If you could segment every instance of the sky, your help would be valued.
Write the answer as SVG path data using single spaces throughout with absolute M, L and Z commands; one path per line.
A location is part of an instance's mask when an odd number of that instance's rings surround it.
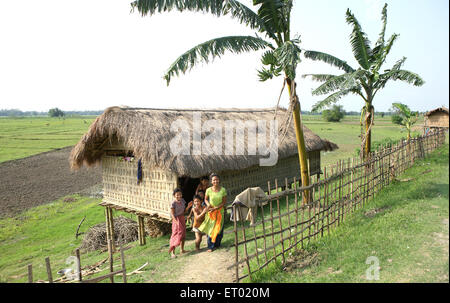
M 228 17 L 216 17 L 208 14 L 172 12 L 143 17 L 130 9 L 131 0 L 28 0 L 14 1 L 0 0 L 0 109 L 12 109 L 46 111 L 56 106 L 64 111 L 77 110 L 103 110 L 108 107 L 122 105 L 133 107 L 162 108 L 263 108 L 276 106 L 282 85 L 282 76 L 262 83 L 258 81 L 257 70 L 261 68 L 260 57 L 263 51 L 235 55 L 228 53 L 209 64 L 200 64 L 184 75 L 173 78 L 168 87 L 162 77 L 170 65 L 180 55 L 194 46 L 210 39 L 230 35 L 255 35 L 254 31 Z M 374 100 L 375 111 L 388 111 L 394 101 L 404 103 L 414 110 L 426 111 L 449 103 L 449 0 L 317 0 L 313 1 L 295 0 L 291 18 L 291 36 L 300 35 L 302 49 L 325 52 L 345 60 L 354 68 L 358 66 L 352 54 L 349 38 L 352 27 L 345 22 L 345 13 L 348 7 L 356 17 L 372 43 L 376 43 L 381 27 L 381 9 L 388 2 L 386 40 L 394 33 L 401 34 L 382 68 L 387 69 L 404 56 L 408 58 L 402 68 L 419 74 L 426 82 L 421 88 L 398 81 L 390 81 Z M 303 59 L 297 69 L 298 93 L 303 110 L 311 110 L 312 105 L 325 96 L 313 96 L 310 92 L 320 84 L 300 77 L 302 74 L 317 73 L 341 74 L 341 71 L 322 63 Z M 362 98 L 348 95 L 339 101 L 346 111 L 360 111 L 363 105 Z M 287 108 L 288 96 L 285 91 L 279 104 Z M 244 4 L 253 8 L 251 0 L 241 0 Z

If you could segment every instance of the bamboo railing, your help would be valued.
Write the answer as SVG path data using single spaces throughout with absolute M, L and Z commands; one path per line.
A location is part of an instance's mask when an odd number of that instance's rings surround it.
M 304 247 L 305 243 L 329 233 L 343 222 L 348 215 L 368 203 L 369 199 L 373 199 L 381 189 L 388 185 L 399 175 L 414 164 L 417 159 L 423 158 L 444 143 L 446 131 L 438 130 L 434 132 L 389 146 L 381 146 L 369 156 L 366 161 L 356 158 L 340 160 L 334 165 L 324 168 L 322 178 L 312 177 L 309 186 L 301 187 L 297 179 L 285 179 L 281 185 L 279 180 L 274 180 L 274 184 L 268 181 L 267 190 L 269 194 L 265 200 L 259 201 L 258 206 L 252 210 L 256 220 L 255 224 L 245 221 L 237 221 L 234 215 L 233 229 L 224 232 L 234 234 L 235 263 L 228 268 L 235 268 L 235 283 L 247 277 L 251 280 L 254 273 L 266 267 L 271 263 L 280 260 L 282 264 L 286 263 L 287 254 L 292 249 L 297 250 Z M 242 218 L 241 212 L 244 206 L 235 203 L 227 209 L 240 214 L 237 218 Z M 310 198 L 308 204 L 302 204 L 302 196 L 309 192 Z

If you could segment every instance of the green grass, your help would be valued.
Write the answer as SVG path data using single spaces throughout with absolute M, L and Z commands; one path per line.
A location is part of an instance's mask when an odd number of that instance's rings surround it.
M 347 159 L 355 156 L 355 150 L 360 147 L 360 123 L 358 116 L 347 116 L 340 122 L 327 122 L 321 119 L 321 116 L 303 115 L 303 123 L 312 131 L 322 138 L 329 140 L 339 146 L 339 150 L 332 152 L 321 152 L 321 166 L 323 167 L 330 164 L 334 164 L 339 160 Z M 372 129 L 372 142 L 380 141 L 386 138 L 390 138 L 394 140 L 398 140 L 402 138 L 406 138 L 406 132 L 402 132 L 402 128 L 398 125 L 393 124 L 388 116 L 381 118 L 381 116 L 377 116 L 374 120 L 374 125 Z M 422 134 L 418 131 L 416 131 L 411 134 L 416 135 Z M 419 127 L 421 122 L 420 121 L 416 124 L 416 128 Z
M 365 273 L 369 266 L 365 262 L 370 255 L 379 258 L 381 269 L 379 282 L 448 282 L 448 143 L 427 159 L 418 162 L 398 179 L 416 178 L 412 181 L 392 183 L 364 207 L 347 217 L 346 221 L 329 235 L 309 243 L 298 253 L 293 252 L 284 271 L 279 261 L 253 276 L 255 282 L 366 282 Z M 99 199 L 72 195 L 76 202 L 65 202 L 61 199 L 26 211 L 14 217 L 0 220 L 0 282 L 26 282 L 27 264 L 33 264 L 35 280 L 47 278 L 44 258 L 50 256 L 54 278 L 58 270 L 69 266 L 66 262 L 67 258 L 74 255 L 74 249 L 80 246 L 82 237 L 75 239 L 75 231 L 81 219 L 87 217 L 81 228 L 83 232 L 93 225 L 104 222 L 104 209 L 98 206 Z M 128 272 L 133 270 L 148 262 L 142 274 L 129 276 L 129 282 L 170 282 L 171 275 L 183 266 L 184 257 L 169 261 L 167 250 L 170 235 L 157 238 L 147 238 L 147 245 L 139 246 L 137 241 L 129 244 L 130 248 L 125 253 Z M 93 264 L 107 257 L 106 252 L 90 252 L 81 254 L 82 265 Z M 227 247 L 234 243 L 234 234 L 226 234 L 222 246 Z M 383 209 L 371 218 L 365 214 L 372 209 Z M 115 211 L 114 216 L 122 215 L 137 220 L 133 215 Z M 115 268 L 120 269 L 119 257 L 116 253 Z M 280 201 L 281 212 L 285 212 L 285 201 Z M 187 240 L 193 240 L 193 233 L 187 233 Z M 226 224 L 228 230 L 231 226 L 229 220 Z M 274 215 L 278 212 L 274 203 Z M 275 230 L 279 223 L 274 221 Z M 249 246 L 249 254 L 254 252 Z M 422 173 L 431 169 L 431 173 Z M 265 214 L 269 215 L 268 207 Z M 286 219 L 282 223 L 285 227 Z
M 28 117 L 14 118 L 8 117 L 0 118 L 0 163 L 5 161 L 23 158 L 29 156 L 43 152 L 76 144 L 87 130 L 89 126 L 93 121 L 95 117 L 90 116 L 84 117 L 69 117 L 64 119 L 45 117 Z
M 73 195 L 77 202 L 64 202 L 62 198 L 52 203 L 33 208 L 17 216 L 0 220 L 0 278 L 0 282 L 27 282 L 27 265 L 32 263 L 34 280 L 48 280 L 45 265 L 45 257 L 50 257 L 54 279 L 58 277 L 56 273 L 60 269 L 69 267 L 66 261 L 69 256 L 75 256 L 75 249 L 80 246 L 83 236 L 75 238 L 76 229 L 82 218 L 87 216 L 79 231 L 84 233 L 90 227 L 96 224 L 105 222 L 104 208 L 97 205 L 101 200 Z M 165 282 L 174 269 L 182 266 L 183 257 L 176 260 L 169 260 L 167 252 L 170 234 L 159 238 L 147 238 L 147 245 L 139 246 L 137 241 L 126 245 L 132 247 L 124 252 L 128 273 L 148 262 L 143 274 L 133 275 L 128 278 L 128 282 Z M 106 252 L 82 252 L 81 257 L 82 266 L 93 264 L 108 257 Z M 114 217 L 121 215 L 131 218 L 136 221 L 135 215 L 114 211 Z M 115 256 L 115 271 L 120 269 L 120 257 L 118 252 Z M 187 240 L 193 240 L 193 233 L 187 233 Z M 102 268 L 108 268 L 107 262 Z M 121 277 L 117 277 L 116 281 L 121 281 Z
M 376 198 L 347 218 L 345 222 L 327 236 L 310 242 L 302 251 L 292 253 L 283 271 L 280 260 L 267 268 L 256 274 L 253 281 L 260 282 L 402 282 L 448 282 L 449 268 L 448 255 L 449 183 L 448 164 L 450 147 L 446 144 L 433 153 L 430 157 L 418 162 L 398 179 L 415 178 L 408 182 L 394 182 L 379 193 Z M 378 258 L 380 267 L 379 280 L 366 280 L 366 272 L 372 264 L 366 264 L 366 259 L 372 255 Z M 370 211 L 375 209 L 380 211 L 372 217 L 368 215 Z M 423 172 L 431 169 L 430 173 Z
M 310 264 L 295 267 L 300 261 L 293 261 L 286 271 L 282 271 L 279 264 L 275 264 L 257 275 L 257 281 L 266 282 L 365 282 L 365 271 L 369 265 L 365 264 L 367 257 L 373 255 L 379 257 L 381 266 L 380 281 L 448 281 L 448 261 L 441 261 L 441 247 L 434 247 L 433 233 L 448 235 L 448 226 L 442 226 L 441 221 L 448 218 L 448 144 L 439 153 L 414 166 L 404 175 L 416 177 L 415 181 L 391 185 L 365 207 L 354 214 L 331 235 L 311 243 L 302 253 L 306 255 L 305 260 L 311 260 Z M 76 202 L 65 203 L 62 198 L 50 204 L 39 206 L 14 217 L 0 220 L 0 282 L 26 282 L 27 264 L 33 263 L 35 279 L 46 279 L 45 257 L 50 257 L 55 277 L 57 270 L 67 267 L 66 260 L 81 243 L 81 237 L 75 240 L 75 231 L 81 219 L 87 216 L 80 231 L 86 231 L 89 227 L 105 221 L 103 209 L 97 205 L 101 200 L 78 196 L 70 196 L 76 198 Z M 45 151 L 75 144 L 93 120 L 85 118 L 69 118 L 62 120 L 55 118 L 0 118 L 0 162 L 24 157 Z M 167 253 L 170 234 L 156 239 L 147 239 L 147 245 L 139 246 L 137 242 L 130 243 L 131 249 L 125 251 L 128 272 L 148 262 L 144 274 L 129 276 L 129 282 L 166 282 L 172 273 L 183 265 L 183 257 L 168 261 Z M 323 122 L 318 116 L 303 116 L 304 124 L 320 136 L 338 144 L 340 148 L 337 152 L 322 153 L 322 166 L 353 156 L 359 145 L 359 117 L 346 117 L 342 123 Z M 378 141 L 387 137 L 400 139 L 406 133 L 400 133 L 400 128 L 390 122 L 389 118 L 376 118 L 372 140 Z M 82 265 L 93 264 L 105 258 L 107 253 L 92 252 L 81 254 Z M 363 213 L 373 208 L 381 208 L 389 205 L 388 209 L 372 218 L 367 218 Z M 233 234 L 226 234 L 222 245 L 228 246 L 234 243 Z M 432 167 L 432 173 L 421 176 L 421 172 Z M 123 215 L 135 219 L 133 215 L 115 212 L 114 216 Z M 285 212 L 286 202 L 281 200 L 281 213 Z M 192 240 L 193 234 L 187 232 L 187 240 Z M 121 267 L 116 260 L 116 267 Z M 275 222 L 275 228 L 280 224 Z

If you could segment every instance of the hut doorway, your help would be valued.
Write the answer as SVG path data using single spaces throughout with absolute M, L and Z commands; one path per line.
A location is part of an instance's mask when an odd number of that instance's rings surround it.
M 178 181 L 179 187 L 181 188 L 184 200 L 188 203 L 192 200 L 198 185 L 200 182 L 200 178 L 180 177 L 179 176 Z

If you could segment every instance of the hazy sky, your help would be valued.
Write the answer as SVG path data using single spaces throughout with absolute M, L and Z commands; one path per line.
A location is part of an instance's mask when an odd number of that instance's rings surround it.
M 161 108 L 274 107 L 282 85 L 282 77 L 262 83 L 258 81 L 256 70 L 260 68 L 260 55 L 262 51 L 239 55 L 227 54 L 208 65 L 199 65 L 188 73 L 172 80 L 168 88 L 162 77 L 167 68 L 182 53 L 196 45 L 213 38 L 230 35 L 254 35 L 253 31 L 229 17 L 218 18 L 207 14 L 174 12 L 144 17 L 130 11 L 130 0 L 26 0 L 16 1 L 0 0 L 0 109 L 12 109 L 46 111 L 54 106 L 64 110 L 102 110 L 109 106 L 120 105 Z M 330 53 L 357 67 L 349 42 L 350 26 L 345 21 L 345 10 L 350 7 L 373 44 L 377 41 L 381 26 L 381 10 L 385 2 L 389 3 L 386 40 L 394 33 L 400 34 L 384 66 L 386 70 L 404 56 L 408 57 L 403 68 L 418 73 L 426 82 L 422 88 L 392 81 L 377 96 L 374 102 L 375 110 L 387 111 L 393 102 L 407 103 L 414 110 L 424 111 L 443 105 L 449 104 L 449 0 L 321 0 L 309 1 L 295 0 L 292 15 L 292 35 L 300 34 L 303 48 Z M 319 84 L 298 77 L 298 92 L 303 110 L 310 110 L 313 104 L 324 97 L 311 96 L 311 90 Z M 341 73 L 337 69 L 305 59 L 298 67 L 297 75 L 308 73 Z M 339 102 L 347 110 L 359 111 L 363 105 L 362 99 L 350 95 Z M 280 104 L 287 107 L 288 97 L 285 93 Z M 251 7 L 251 1 L 243 0 L 242 2 Z

